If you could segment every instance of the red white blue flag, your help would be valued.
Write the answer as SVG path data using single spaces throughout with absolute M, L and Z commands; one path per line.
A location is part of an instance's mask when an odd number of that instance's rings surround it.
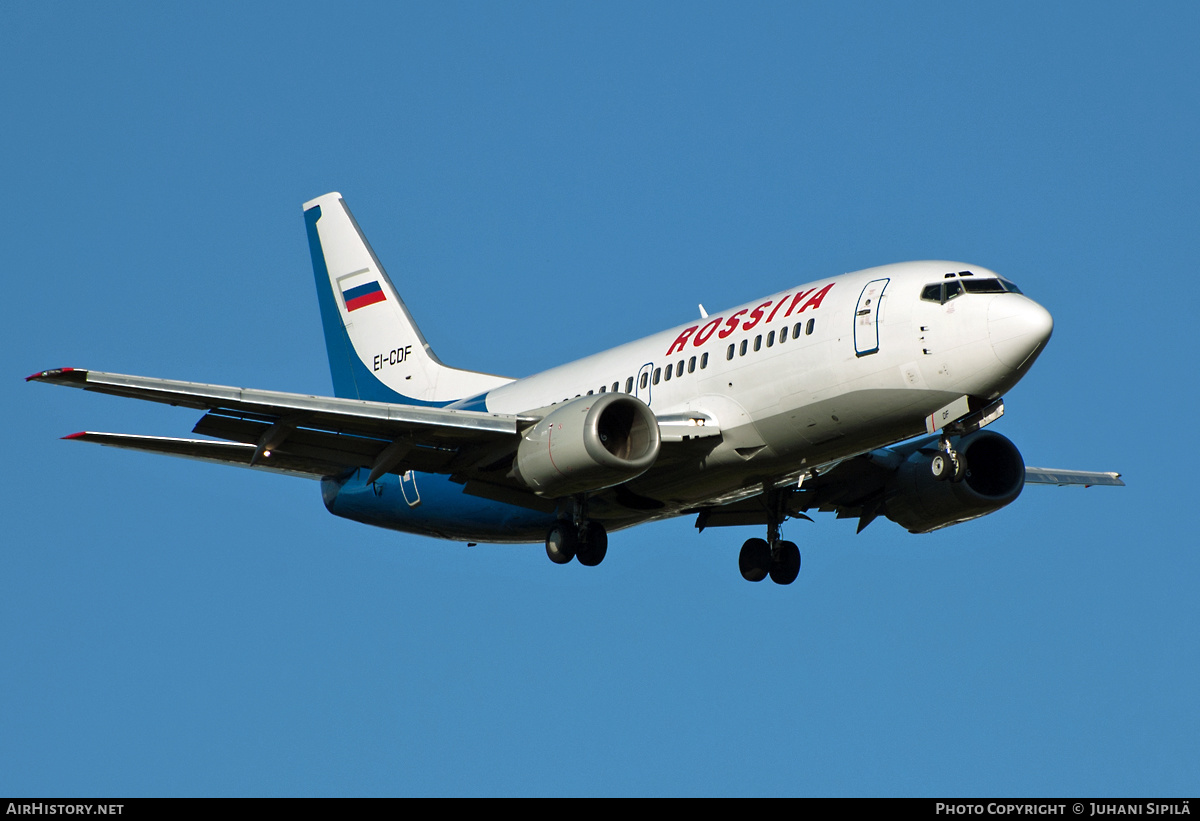
M 343 290 L 342 294 L 347 311 L 351 312 L 375 303 L 385 301 L 386 297 L 378 281 L 373 281 Z

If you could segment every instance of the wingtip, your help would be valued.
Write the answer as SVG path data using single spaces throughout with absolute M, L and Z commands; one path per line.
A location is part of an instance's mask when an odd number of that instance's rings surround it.
M 25 381 L 53 381 L 63 379 L 85 380 L 87 372 L 84 370 L 73 368 L 56 368 L 35 373 L 25 378 Z
M 87 436 L 87 431 L 81 431 L 61 437 L 62 440 L 74 440 L 81 439 Z

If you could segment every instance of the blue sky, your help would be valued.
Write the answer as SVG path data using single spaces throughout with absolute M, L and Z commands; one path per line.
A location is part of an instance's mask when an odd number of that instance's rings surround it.
M 1192 360 L 1198 191 L 1198 13 L 1194 4 L 715 3 L 162 4 L 10 3 L 0 6 L 0 163 L 9 204 L 0 231 L 9 288 L 1 354 L 6 463 L 0 579 L 0 794 L 89 795 L 469 794 L 1194 795 L 1200 779 L 1198 552 L 1192 519 L 1198 370 Z M 996 425 L 1034 465 L 1121 470 L 1127 489 L 1032 489 L 989 518 L 921 537 L 881 520 L 863 532 L 829 516 L 785 526 L 805 554 L 801 578 L 789 588 L 742 582 L 735 564 L 746 529 L 696 531 L 685 519 L 614 534 L 602 567 L 552 566 L 540 546 L 470 547 L 366 528 L 326 514 L 313 482 L 57 441 L 78 429 L 186 435 L 198 414 L 22 382 L 34 370 L 67 366 L 311 393 L 331 391 L 299 204 L 328 190 L 341 190 L 441 359 L 473 369 L 520 376 L 653 331 L 808 280 L 908 258 L 963 259 L 1004 273 L 1055 315 L 1055 337 Z

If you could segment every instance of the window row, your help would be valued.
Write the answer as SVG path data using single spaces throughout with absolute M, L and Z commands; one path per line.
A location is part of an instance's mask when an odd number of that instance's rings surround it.
M 656 385 L 661 381 L 670 381 L 673 377 L 682 377 L 685 369 L 685 359 L 680 359 L 673 365 L 669 364 L 663 368 L 655 368 L 653 372 L 652 383 Z M 697 370 L 697 357 L 693 356 L 686 360 L 687 367 L 686 372 L 690 374 Z M 699 357 L 699 370 L 707 369 L 709 354 L 706 352 Z M 643 388 L 646 374 L 642 374 L 643 382 Z
M 651 384 L 655 385 L 693 373 L 707 368 L 710 355 L 706 352 L 697 357 L 682 358 L 669 365 L 655 368 L 652 373 L 642 372 L 638 378 L 638 389 L 644 390 Z M 815 327 L 815 318 L 810 318 L 805 322 L 798 322 L 790 328 L 786 326 L 777 332 L 772 330 L 765 336 L 765 347 L 772 347 L 777 343 L 782 344 L 786 342 L 790 335 L 793 339 L 813 334 Z M 747 355 L 751 343 L 749 339 L 743 339 L 739 345 L 729 344 L 727 351 L 727 360 L 733 360 L 736 351 L 741 356 Z M 619 392 L 621 388 L 620 380 L 604 386 L 587 391 L 587 395 L 602 394 L 609 392 Z M 624 392 L 628 394 L 634 393 L 635 377 L 630 376 L 624 382 Z M 760 333 L 753 340 L 753 351 L 759 351 L 763 348 L 764 338 Z M 562 401 L 569 401 L 571 397 L 566 397 Z M 574 398 L 578 398 L 583 394 L 578 394 Z
M 643 390 L 651 384 L 657 385 L 661 382 L 669 381 L 673 378 L 682 377 L 685 372 L 690 374 L 707 368 L 710 355 L 706 352 L 698 357 L 694 356 L 686 359 L 681 359 L 671 365 L 655 368 L 652 374 L 648 372 L 641 373 L 638 379 L 638 388 Z M 620 382 L 616 381 L 608 385 L 604 385 L 597 389 L 587 391 L 587 395 L 601 394 L 609 392 L 619 392 L 621 388 Z M 624 393 L 634 394 L 634 386 L 635 378 L 631 376 L 625 380 Z M 576 399 L 582 395 L 576 395 Z M 564 402 L 570 398 L 564 398 Z
M 784 344 L 789 337 L 789 329 L 793 338 L 797 338 L 802 335 L 811 335 L 815 328 L 815 318 L 810 318 L 807 323 L 798 322 L 790 329 L 786 326 L 778 332 L 778 344 Z M 736 351 L 739 356 L 744 356 L 748 353 L 751 343 L 750 339 L 744 339 L 738 344 L 731 343 L 727 349 L 727 360 L 733 360 Z M 754 352 L 762 349 L 764 341 L 764 336 L 760 334 L 755 336 L 752 343 Z M 766 347 L 773 347 L 776 343 L 776 331 L 771 331 L 766 335 L 765 342 Z

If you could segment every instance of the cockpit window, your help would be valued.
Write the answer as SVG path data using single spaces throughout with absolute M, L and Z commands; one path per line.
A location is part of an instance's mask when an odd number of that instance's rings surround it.
M 963 280 L 962 283 L 968 293 L 1003 293 L 1005 290 L 1001 282 L 997 279 L 973 279 L 969 280 Z
M 948 273 L 946 281 L 929 284 L 922 289 L 921 300 L 944 303 L 965 293 L 969 294 L 980 293 L 1022 293 L 1014 284 L 1007 280 L 1000 278 L 958 278 Z

